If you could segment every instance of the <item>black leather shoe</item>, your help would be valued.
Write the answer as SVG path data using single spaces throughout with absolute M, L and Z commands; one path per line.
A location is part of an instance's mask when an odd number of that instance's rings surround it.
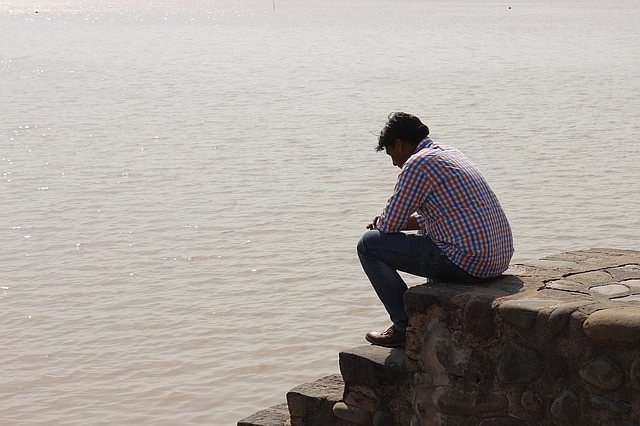
M 393 325 L 385 331 L 381 333 L 373 331 L 369 332 L 365 335 L 365 339 L 372 344 L 390 348 L 401 347 L 405 346 L 406 336 L 405 331 L 402 331 L 396 328 Z

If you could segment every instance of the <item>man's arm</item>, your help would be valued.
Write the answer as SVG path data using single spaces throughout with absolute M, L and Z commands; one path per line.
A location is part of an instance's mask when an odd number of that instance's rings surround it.
M 398 177 L 392 196 L 388 199 L 387 203 L 380 216 L 377 227 L 381 232 L 390 233 L 400 232 L 404 230 L 416 230 L 425 225 L 424 218 L 415 214 L 420 205 L 423 204 L 431 191 L 432 182 L 430 182 L 429 175 L 420 164 L 410 159 L 403 167 Z
M 418 220 L 418 213 L 413 213 L 408 219 L 404 226 L 402 230 L 418 230 L 422 229 Z M 377 222 L 380 216 L 377 216 L 372 222 L 366 225 L 366 229 L 377 229 Z

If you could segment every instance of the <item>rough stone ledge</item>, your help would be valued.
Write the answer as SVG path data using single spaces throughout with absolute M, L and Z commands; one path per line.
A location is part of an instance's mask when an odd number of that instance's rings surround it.
M 283 403 L 278 405 L 277 405 L 258 412 L 244 419 L 240 420 L 237 424 L 237 426 L 291 426 L 289 411 L 287 403 Z
M 340 369 L 345 383 L 364 386 L 375 387 L 390 385 L 395 384 L 406 370 L 405 359 L 406 359 L 404 350 L 400 348 L 390 349 L 372 345 L 366 345 L 339 352 L 339 359 Z
M 430 378 L 414 388 L 415 422 L 424 425 L 576 425 L 639 425 L 640 417 L 640 296 L 640 251 L 591 249 L 552 256 L 531 264 L 513 265 L 505 276 L 480 285 L 464 285 L 452 283 L 429 283 L 411 288 L 404 295 L 410 320 L 406 352 L 412 372 Z
M 605 249 L 593 249 L 559 254 L 528 264 L 513 264 L 504 276 L 483 284 L 429 283 L 411 288 L 404 294 L 409 318 L 405 350 L 363 346 L 340 353 L 340 364 L 345 391 L 319 392 L 296 388 L 287 395 L 292 426 L 345 426 L 349 425 L 400 426 L 534 426 L 545 425 L 574 426 L 640 426 L 640 251 Z M 246 423 L 238 426 L 280 426 L 284 423 Z M 323 413 L 314 418 L 313 412 Z
M 343 426 L 343 423 L 337 422 L 332 412 L 333 406 L 342 399 L 344 384 L 342 378 L 339 374 L 335 374 L 323 377 L 313 382 L 300 385 L 288 392 L 286 396 L 287 402 L 260 411 L 238 422 L 236 426 L 286 426 L 319 425 Z
M 314 382 L 301 385 L 288 392 L 286 396 L 291 420 L 291 426 L 322 425 L 332 425 L 341 426 L 336 421 L 333 411 L 333 406 L 342 399 L 344 388 L 344 383 L 342 377 L 338 374 L 334 374 L 317 380 Z
M 340 368 L 345 384 L 343 400 L 334 405 L 333 411 L 336 417 L 350 425 L 374 425 L 379 426 L 403 423 L 402 418 L 413 418 L 411 398 L 412 394 L 412 384 L 411 375 L 408 370 L 407 359 L 404 348 L 385 348 L 371 345 L 367 345 L 340 352 L 339 357 Z

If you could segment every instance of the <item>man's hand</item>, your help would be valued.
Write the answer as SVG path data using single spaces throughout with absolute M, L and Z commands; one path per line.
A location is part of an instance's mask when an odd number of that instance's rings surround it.
M 404 230 L 418 230 L 421 228 L 420 227 L 416 218 L 417 214 L 413 213 L 408 219 L 403 229 Z
M 378 216 L 376 216 L 372 221 L 372 222 L 366 225 L 366 229 L 371 229 L 369 230 L 376 229 L 377 229 L 377 224 L 380 217 Z
M 419 230 L 421 229 L 418 223 L 416 218 L 417 214 L 413 213 L 408 219 L 404 227 L 403 226 L 403 231 L 415 230 Z M 366 225 L 366 229 L 372 230 L 373 229 L 377 229 L 377 224 L 381 216 L 376 216 L 371 223 Z

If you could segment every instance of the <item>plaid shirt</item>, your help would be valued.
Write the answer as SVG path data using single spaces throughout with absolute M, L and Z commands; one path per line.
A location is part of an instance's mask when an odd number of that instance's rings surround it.
M 472 275 L 485 278 L 496 277 L 507 269 L 514 250 L 510 226 L 498 200 L 479 170 L 467 157 L 454 147 L 434 143 L 429 137 L 420 142 L 414 154 L 407 160 L 399 174 L 393 195 L 389 199 L 376 224 L 377 229 L 386 233 L 396 233 L 402 231 L 411 214 L 416 212 L 419 225 L 452 262 Z

